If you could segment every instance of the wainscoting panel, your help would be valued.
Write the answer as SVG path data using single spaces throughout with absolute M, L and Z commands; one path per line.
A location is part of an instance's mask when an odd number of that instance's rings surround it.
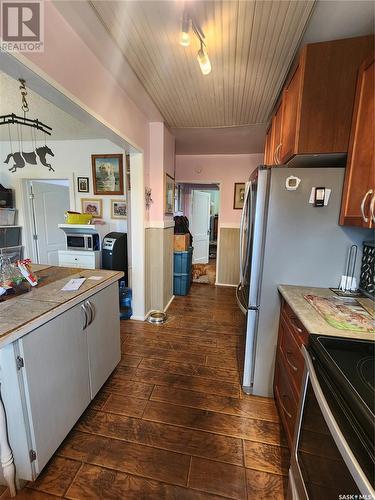
M 237 285 L 239 281 L 239 245 L 240 233 L 239 228 L 227 227 L 220 227 L 219 234 L 219 244 L 218 267 L 217 284 L 222 285 Z
M 153 310 L 164 310 L 167 305 L 171 300 L 173 292 L 173 238 L 174 230 L 171 226 L 170 228 L 147 228 L 146 231 L 145 245 L 146 249 L 146 312 Z

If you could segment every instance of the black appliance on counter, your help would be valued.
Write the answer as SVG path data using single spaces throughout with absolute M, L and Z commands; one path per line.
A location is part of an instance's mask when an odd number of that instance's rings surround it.
M 102 249 L 102 268 L 104 269 L 122 271 L 126 274 L 124 278 L 126 287 L 128 284 L 128 263 L 127 240 L 127 234 L 120 232 L 110 232 L 103 238 Z
M 348 339 L 311 334 L 308 348 L 302 347 L 305 360 L 305 372 L 297 421 L 289 475 L 289 498 L 301 500 L 305 499 L 371 498 L 375 496 L 374 488 L 375 454 L 374 445 L 375 423 L 375 343 L 371 340 Z

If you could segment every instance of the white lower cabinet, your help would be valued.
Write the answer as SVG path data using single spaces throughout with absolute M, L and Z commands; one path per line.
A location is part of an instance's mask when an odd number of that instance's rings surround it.
M 9 442 L 13 452 L 18 478 L 29 480 L 34 479 L 42 470 L 120 360 L 120 331 L 118 286 L 116 282 L 75 306 L 13 343 L 0 350 L 1 382 L 1 394 L 7 414 Z
M 85 269 L 91 269 L 100 268 L 101 262 L 101 251 L 93 251 L 71 250 L 58 250 L 58 256 L 59 266 L 64 267 L 73 267 Z

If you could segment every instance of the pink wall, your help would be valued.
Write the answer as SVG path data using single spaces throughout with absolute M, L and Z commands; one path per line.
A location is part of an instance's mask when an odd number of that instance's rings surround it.
M 23 55 L 60 86 L 78 99 L 88 108 L 117 130 L 135 146 L 142 149 L 145 155 L 145 176 L 148 177 L 148 151 L 149 131 L 148 122 L 146 117 L 118 84 L 112 74 L 103 66 L 95 55 L 70 26 L 56 8 L 52 2 L 45 2 L 45 51 L 41 53 L 28 53 Z
M 176 155 L 176 182 L 207 183 L 220 183 L 220 205 L 219 224 L 239 224 L 241 211 L 233 209 L 234 187 L 235 182 L 244 182 L 248 179 L 250 174 L 257 166 L 263 162 L 263 154 L 254 154 L 248 155 L 245 154 L 241 155 Z
M 159 222 L 172 219 L 172 216 L 164 214 L 164 177 L 166 172 L 174 178 L 175 172 L 175 141 L 174 137 L 165 125 L 159 122 L 153 122 L 149 124 L 150 130 L 150 174 L 149 172 L 150 185 L 152 188 L 152 195 L 153 203 L 150 210 L 150 221 Z

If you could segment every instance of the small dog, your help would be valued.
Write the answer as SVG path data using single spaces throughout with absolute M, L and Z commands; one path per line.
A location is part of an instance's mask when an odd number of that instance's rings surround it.
M 116 187 L 116 181 L 114 173 L 114 168 L 112 164 L 108 162 L 104 163 L 101 163 L 98 168 L 99 172 L 100 187 L 104 191 L 115 191 Z

